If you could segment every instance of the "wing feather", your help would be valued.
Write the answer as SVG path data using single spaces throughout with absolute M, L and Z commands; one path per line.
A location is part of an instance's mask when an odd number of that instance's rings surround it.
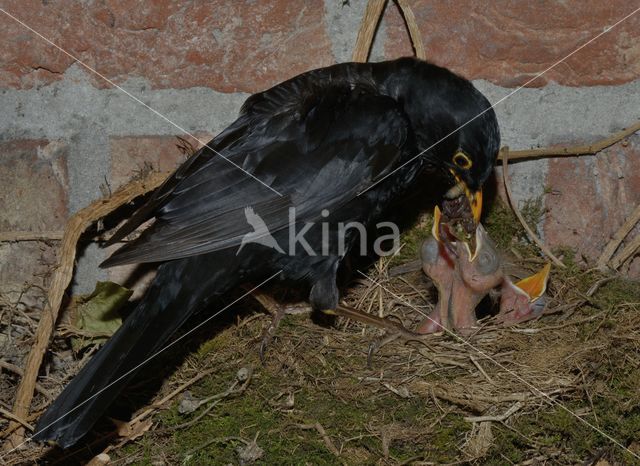
M 279 196 L 205 147 L 191 158 L 168 179 L 123 229 L 128 233 L 149 218 L 155 217 L 155 223 L 138 238 L 119 249 L 103 266 L 128 263 L 165 261 L 241 245 L 242 236 L 253 231 L 245 216 L 245 208 L 252 207 L 265 223 L 272 234 L 289 225 L 289 208 L 295 208 L 297 221 L 314 221 L 323 209 L 336 210 L 378 179 L 398 166 L 404 150 L 410 129 L 405 115 L 393 99 L 361 90 L 355 92 L 349 87 L 335 85 L 297 101 L 298 105 L 289 105 L 272 116 L 265 112 L 252 112 L 251 107 L 246 107 L 237 121 L 209 144 L 226 157 L 283 195 Z

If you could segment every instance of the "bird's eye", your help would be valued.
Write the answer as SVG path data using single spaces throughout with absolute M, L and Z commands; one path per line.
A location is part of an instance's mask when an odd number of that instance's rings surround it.
M 468 169 L 471 168 L 472 164 L 472 160 L 464 153 L 460 151 L 455 154 L 453 158 L 453 162 L 460 168 L 464 169 Z

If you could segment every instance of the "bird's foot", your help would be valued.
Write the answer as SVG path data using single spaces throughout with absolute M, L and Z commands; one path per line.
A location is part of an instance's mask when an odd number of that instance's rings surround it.
M 411 331 L 402 325 L 387 318 L 384 318 L 369 314 L 352 307 L 343 305 L 339 305 L 336 309 L 322 311 L 326 314 L 344 317 L 372 326 L 386 330 L 388 332 L 382 337 L 375 340 L 369 345 L 367 361 L 369 368 L 371 365 L 372 356 L 384 346 L 400 338 L 405 341 L 414 341 L 423 339 L 427 336 Z
M 267 294 L 255 291 L 251 294 L 254 299 L 259 302 L 264 309 L 272 316 L 271 323 L 263 330 L 260 342 L 259 354 L 261 361 L 264 363 L 266 351 L 275 336 L 281 321 L 286 314 L 297 314 L 311 312 L 311 307 L 306 303 L 299 303 L 283 305 Z
M 352 307 L 344 305 L 338 305 L 336 309 L 322 311 L 326 314 L 344 317 L 386 330 L 392 333 L 398 333 L 399 335 L 408 339 L 417 337 L 421 337 L 400 324 L 388 319 L 369 314 Z
M 437 306 L 428 316 L 423 319 L 416 329 L 416 334 L 433 334 L 442 332 L 444 329 L 444 327 L 441 316 L 440 306 Z

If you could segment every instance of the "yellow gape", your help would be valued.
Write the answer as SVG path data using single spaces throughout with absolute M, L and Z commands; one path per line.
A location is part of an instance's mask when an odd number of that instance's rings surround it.
M 529 297 L 530 302 L 533 303 L 545 293 L 550 272 L 551 264 L 547 263 L 542 270 L 535 274 L 526 278 L 525 278 L 514 284 L 515 286 L 526 293 Z

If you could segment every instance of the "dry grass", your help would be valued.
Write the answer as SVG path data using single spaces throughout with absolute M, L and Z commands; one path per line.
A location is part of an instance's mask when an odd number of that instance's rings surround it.
M 154 411 L 147 432 L 127 443 L 111 439 L 110 458 L 117 464 L 222 464 L 257 461 L 266 464 L 487 464 L 599 464 L 633 464 L 635 458 L 596 430 L 603 431 L 637 454 L 640 450 L 640 284 L 618 277 L 603 282 L 604 275 L 577 267 L 565 250 L 567 270 L 555 271 L 550 283 L 550 303 L 544 318 L 508 329 L 485 319 L 480 330 L 466 340 L 450 335 L 435 335 L 418 342 L 392 341 L 367 358 L 370 345 L 384 336 L 381 331 L 348 321 L 316 324 L 306 315 L 286 316 L 262 364 L 258 355 L 260 334 L 269 321 L 252 300 L 237 307 L 240 316 L 204 329 L 175 362 L 177 368 L 153 394 L 156 401 L 208 369 L 213 373 L 201 379 Z M 399 320 L 411 329 L 433 308 L 434 296 L 426 278 L 417 272 L 391 278 L 388 273 L 390 263 L 382 261 L 367 272 L 385 286 L 385 290 L 364 279 L 353 282 L 346 299 L 361 309 Z M 501 235 L 503 249 L 516 251 L 520 267 L 536 268 L 538 260 L 504 211 L 499 211 L 487 222 L 494 237 Z M 40 378 L 42 388 L 55 394 L 79 364 L 62 355 L 47 377 Z M 59 452 L 49 453 L 48 460 L 83 461 L 102 451 L 108 443 L 99 439 L 91 447 L 62 457 Z M 40 459 L 44 448 L 30 448 L 4 459 L 15 463 Z M 11 407 L 11 387 L 18 377 L 3 375 L 2 407 Z M 221 395 L 190 413 L 180 414 L 179 405 L 216 395 Z M 242 367 L 251 369 L 252 377 L 239 392 L 236 374 Z M 36 410 L 47 404 L 45 395 L 37 395 Z M 63 352 L 66 342 L 57 339 L 53 350 Z M 137 400 L 137 406 L 149 406 L 153 400 Z M 133 398 L 141 384 L 124 397 Z

